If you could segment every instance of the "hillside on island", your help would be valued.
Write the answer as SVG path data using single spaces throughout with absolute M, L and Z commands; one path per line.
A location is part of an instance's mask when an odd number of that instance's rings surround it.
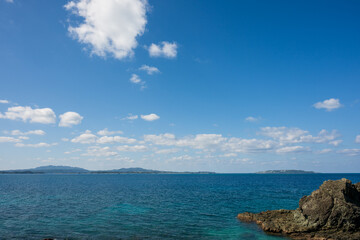
M 264 171 L 256 172 L 258 174 L 313 174 L 317 173 L 312 171 L 296 170 L 268 170 Z

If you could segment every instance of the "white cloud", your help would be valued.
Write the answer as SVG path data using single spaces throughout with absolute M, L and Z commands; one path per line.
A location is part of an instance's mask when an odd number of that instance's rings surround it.
M 335 141 L 339 142 L 342 140 L 335 140 L 339 135 L 335 129 L 330 133 L 325 130 L 321 130 L 317 136 L 312 135 L 307 131 L 297 128 L 277 127 L 263 127 L 259 133 L 261 135 L 269 137 L 279 141 L 280 144 L 299 143 L 330 143 L 334 145 Z
M 0 104 L 8 104 L 10 102 L 7 100 L 0 100 Z
M 68 29 L 72 36 L 82 43 L 86 44 L 90 47 L 92 54 L 104 57 L 109 54 L 115 58 L 122 59 L 133 56 L 133 51 L 138 45 L 136 38 L 144 33 L 147 21 L 146 17 L 147 5 L 147 0 L 79 0 L 77 1 L 71 1 L 64 6 L 73 14 L 82 18 L 82 22 L 76 26 L 70 26 Z
M 154 152 L 157 154 L 169 154 L 176 153 L 180 151 L 180 149 L 175 148 L 171 148 L 169 149 L 161 149 Z
M 360 143 L 360 135 L 357 135 L 355 141 L 356 143 Z
M 295 153 L 306 152 L 310 151 L 309 148 L 301 146 L 290 146 L 286 147 L 280 148 L 275 151 L 278 153 Z
M 92 134 L 90 130 L 86 130 L 86 132 L 77 137 L 74 138 L 70 141 L 74 143 L 79 143 L 86 144 L 95 143 L 97 139 L 97 136 L 93 134 Z
M 141 118 L 146 121 L 154 121 L 160 119 L 160 118 L 157 114 L 151 113 L 152 114 L 145 115 L 141 115 Z
M 257 118 L 255 117 L 250 116 L 246 118 L 245 121 L 250 122 L 258 122 L 260 119 L 260 117 Z
M 335 147 L 340 145 L 343 141 L 344 140 L 333 140 L 335 141 L 330 141 L 329 144 L 335 146 Z
M 106 127 L 105 129 L 98 131 L 97 134 L 103 136 L 110 135 L 119 134 L 123 134 L 123 132 L 121 131 L 109 131 Z
M 124 137 L 118 136 L 103 136 L 97 140 L 97 143 L 103 144 L 112 143 L 121 143 L 132 144 L 136 143 L 136 139 Z
M 30 144 L 16 143 L 15 146 L 18 147 L 30 147 L 34 148 L 49 147 L 57 145 L 57 143 L 52 143 L 52 144 L 41 142 L 42 143 Z
M 341 104 L 339 99 L 331 98 L 330 99 L 324 100 L 325 101 L 315 103 L 313 106 L 318 109 L 325 109 L 327 111 L 332 111 L 341 107 L 342 107 L 342 104 Z
M 24 106 L 19 106 L 15 107 L 10 107 L 4 114 L 0 113 L 0 118 L 6 119 L 17 120 L 21 120 L 25 122 L 38 123 L 46 124 L 55 123 L 56 119 L 56 116 L 53 110 L 49 108 L 44 108 L 32 109 L 32 108 L 28 106 L 22 107 Z
M 141 80 L 141 78 L 136 74 L 132 74 L 131 79 L 130 77 L 130 82 L 136 84 L 137 84 L 141 86 L 141 90 L 142 89 L 146 88 L 145 83 L 145 81 Z
M 142 65 L 139 69 L 139 70 L 146 71 L 148 75 L 153 75 L 155 73 L 160 73 L 159 69 L 155 67 L 146 65 Z
M 171 43 L 164 41 L 159 44 L 158 45 L 153 43 L 151 44 L 149 48 L 148 47 L 149 55 L 152 57 L 158 57 L 175 58 L 177 55 L 177 45 L 175 42 Z
M 122 120 L 134 120 L 138 119 L 138 115 L 134 115 L 130 114 L 128 116 L 121 119 Z
M 19 130 L 13 130 L 12 132 L 11 130 L 11 135 L 23 135 L 21 136 L 28 135 L 44 135 L 46 134 L 45 131 L 41 130 L 33 130 L 25 132 L 23 132 Z
M 315 152 L 319 154 L 324 154 L 329 153 L 333 151 L 332 149 L 322 149 L 322 150 Z
M 80 124 L 83 118 L 81 115 L 75 112 L 67 112 L 59 116 L 60 120 L 59 125 L 61 127 L 71 127 L 71 126 Z
M 156 135 L 152 134 L 148 135 L 144 135 L 144 139 L 146 142 L 150 142 L 156 145 L 163 145 L 167 146 L 176 145 L 176 138 L 174 134 L 166 133 L 164 134 Z
M 14 3 L 14 0 L 4 0 L 8 3 Z
M 86 153 L 82 154 L 82 156 L 86 156 L 101 157 L 107 157 L 114 156 L 118 155 L 118 153 L 114 151 L 110 151 L 112 150 L 108 147 L 104 147 L 92 146 L 88 148 Z
M 131 146 L 127 145 L 121 145 L 123 146 L 118 146 L 117 149 L 118 151 L 127 152 L 142 152 L 147 150 L 147 147 L 143 145 L 135 145 Z
M 235 153 L 227 153 L 223 155 L 221 156 L 223 157 L 237 157 L 237 154 Z
M 228 139 L 223 145 L 222 148 L 225 151 L 237 152 L 246 153 L 252 153 L 267 152 L 272 150 L 279 146 L 279 143 L 275 141 L 271 140 L 255 139 L 249 139 L 235 138 L 236 137 Z
M 356 156 L 360 155 L 360 149 L 345 149 L 337 151 L 337 153 L 340 153 L 345 154 L 349 156 Z
M 26 136 L 19 136 L 18 138 L 22 140 L 28 140 L 30 138 Z
M 22 140 L 11 137 L 0 136 L 0 143 L 11 142 L 12 142 L 16 143 L 21 142 L 21 141 Z
M 172 161 L 178 161 L 189 160 L 193 160 L 194 158 L 194 157 L 187 155 L 181 155 L 183 156 L 179 156 L 173 157 L 169 160 Z

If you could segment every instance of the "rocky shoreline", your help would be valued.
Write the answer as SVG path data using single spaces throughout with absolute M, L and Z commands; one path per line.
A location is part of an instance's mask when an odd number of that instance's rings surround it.
M 251 213 L 247 212 L 238 214 L 238 219 L 247 222 L 256 222 L 266 233 L 284 235 L 293 239 L 336 240 L 360 240 L 360 183 L 352 184 L 350 180 L 344 179 L 335 181 L 331 180 L 323 182 L 320 188 L 314 191 L 311 195 L 302 197 L 299 202 L 299 207 L 295 210 L 280 210 L 268 211 L 257 213 Z

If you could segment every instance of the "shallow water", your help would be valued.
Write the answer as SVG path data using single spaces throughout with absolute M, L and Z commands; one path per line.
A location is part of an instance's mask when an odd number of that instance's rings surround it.
M 168 175 L 146 174 L 102 174 L 87 175 L 0 175 L 0 239 L 14 238 L 25 239 L 58 238 L 79 239 L 255 239 L 261 240 L 282 238 L 264 234 L 256 225 L 238 222 L 236 215 L 240 212 L 248 211 L 255 212 L 277 209 L 297 209 L 299 199 L 317 189 L 325 180 L 347 178 L 355 182 L 360 182 L 360 174 L 325 174 L 303 175 L 268 175 L 246 174 L 183 175 L 179 174 Z

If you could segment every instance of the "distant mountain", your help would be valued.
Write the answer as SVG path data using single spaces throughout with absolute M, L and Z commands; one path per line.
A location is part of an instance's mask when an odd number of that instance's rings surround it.
M 85 169 L 76 167 L 64 166 L 56 166 L 50 165 L 48 166 L 43 166 L 29 169 L 11 170 L 0 171 L 0 174 L 51 174 L 55 173 L 60 174 L 67 174 L 72 173 L 77 174 L 103 174 L 116 173 L 121 174 L 128 173 L 145 174 L 143 173 L 156 174 L 212 174 L 215 172 L 180 172 L 164 171 L 152 170 L 141 168 L 125 168 L 110 170 L 106 170 L 92 171 Z
M 316 173 L 312 171 L 296 170 L 269 170 L 265 171 L 255 172 L 258 174 L 314 174 Z
M 123 168 L 119 169 L 108 170 L 100 171 L 91 171 L 94 173 L 164 173 L 163 171 L 153 170 L 146 169 L 140 168 Z
M 48 166 L 43 166 L 29 169 L 11 170 L 1 171 L 0 173 L 87 173 L 90 171 L 82 168 L 66 166 L 56 166 L 50 165 Z
M 50 165 L 48 166 L 43 166 L 31 169 L 30 170 L 39 172 L 52 173 L 86 173 L 90 171 L 82 168 L 66 166 L 56 166 Z

